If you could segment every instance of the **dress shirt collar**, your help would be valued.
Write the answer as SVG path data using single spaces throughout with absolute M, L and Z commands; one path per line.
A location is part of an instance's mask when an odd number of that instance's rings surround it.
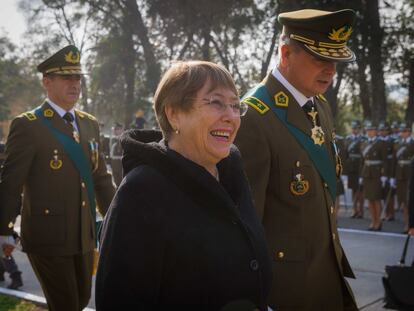
M 310 100 L 313 101 L 313 97 L 309 97 L 309 98 L 304 95 L 293 86 L 281 73 L 278 69 L 279 68 L 275 67 L 272 72 L 273 76 L 290 92 L 302 108 L 306 103 L 306 102 Z
M 47 97 L 47 101 L 54 110 L 58 113 L 60 117 L 63 117 L 68 111 L 74 117 L 74 120 L 76 120 L 75 115 L 75 109 L 73 108 L 67 111 L 58 105 L 53 102 L 53 101 L 48 98 Z

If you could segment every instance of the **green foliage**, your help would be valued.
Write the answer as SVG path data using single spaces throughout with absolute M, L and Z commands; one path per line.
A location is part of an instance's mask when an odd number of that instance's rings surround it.
M 29 302 L 13 297 L 0 294 L 0 311 L 43 311 L 48 309 L 33 304 Z

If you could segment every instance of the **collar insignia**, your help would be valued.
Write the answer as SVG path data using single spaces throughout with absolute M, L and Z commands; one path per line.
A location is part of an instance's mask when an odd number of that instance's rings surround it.
M 80 61 L 80 54 L 77 52 L 73 53 L 73 51 L 68 52 L 70 53 L 65 54 L 65 61 L 74 64 L 78 64 Z
M 47 109 L 45 110 L 44 111 L 44 117 L 50 118 L 53 117 L 54 113 L 52 109 Z
M 284 107 L 288 107 L 289 98 L 283 91 L 279 91 L 274 97 L 276 106 Z
M 351 34 L 352 34 L 353 30 L 351 26 L 344 26 L 338 29 L 339 30 L 332 29 L 331 33 L 329 33 L 328 38 L 334 41 L 339 42 L 343 41 L 347 41 Z

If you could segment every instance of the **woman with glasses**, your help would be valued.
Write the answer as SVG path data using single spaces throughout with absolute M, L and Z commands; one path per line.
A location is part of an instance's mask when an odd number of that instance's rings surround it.
M 121 141 L 124 149 L 123 167 L 125 176 L 112 203 L 104 222 L 101 240 L 102 244 L 96 284 L 96 310 L 167 310 L 178 307 L 182 310 L 219 310 L 226 308 L 237 310 L 267 310 L 267 299 L 270 283 L 270 263 L 263 230 L 254 211 L 250 190 L 243 171 L 239 153 L 233 144 L 242 118 L 248 107 L 241 103 L 234 82 L 226 69 L 213 63 L 201 61 L 176 62 L 165 74 L 158 86 L 154 99 L 154 109 L 162 132 L 136 130 L 125 133 Z

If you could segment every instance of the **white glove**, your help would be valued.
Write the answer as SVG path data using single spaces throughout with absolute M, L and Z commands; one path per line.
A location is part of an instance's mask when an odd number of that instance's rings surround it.
M 362 185 L 363 183 L 363 178 L 361 177 L 359 177 L 358 181 L 359 185 Z
M 395 178 L 391 178 L 390 181 L 390 186 L 395 189 L 397 187 L 397 183 Z
M 348 184 L 348 176 L 346 175 L 341 175 L 341 179 L 343 184 L 347 186 Z
M 385 186 L 387 180 L 387 177 L 385 176 L 381 176 L 380 180 L 381 178 L 382 187 L 386 187 Z
M 15 248 L 15 242 L 13 238 L 13 236 L 6 236 L 0 235 L 0 257 L 3 257 L 3 246 L 4 244 L 8 244 L 14 246 Z

